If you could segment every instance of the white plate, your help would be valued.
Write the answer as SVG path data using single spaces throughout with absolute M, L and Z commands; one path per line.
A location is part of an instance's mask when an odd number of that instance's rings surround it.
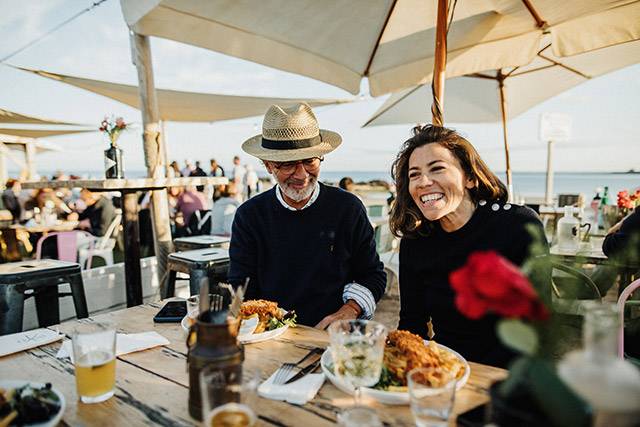
M 251 332 L 247 333 L 243 333 L 244 330 L 249 330 L 253 331 L 257 325 L 255 318 L 251 318 L 242 321 L 240 329 L 240 333 L 238 336 L 238 341 L 244 344 L 261 342 L 275 338 L 283 334 L 288 329 L 289 325 L 284 326 L 273 330 L 255 334 Z M 189 330 L 188 320 L 188 316 L 186 316 L 181 320 L 181 325 L 186 334 Z
M 52 387 L 52 391 L 57 395 L 60 401 L 60 409 L 56 415 L 48 421 L 40 423 L 31 424 L 27 424 L 24 426 L 33 427 L 52 427 L 57 426 L 60 421 L 61 420 L 65 410 L 66 402 L 63 394 L 58 390 L 54 387 Z M 12 389 L 16 388 L 21 387 L 28 383 L 33 387 L 44 387 L 46 383 L 35 382 L 23 380 L 0 380 L 0 388 L 8 389 Z
M 392 405 L 408 405 L 410 401 L 408 392 L 393 392 L 364 387 L 362 389 L 362 395 L 372 398 L 381 403 Z M 322 371 L 332 384 L 342 391 L 348 394 L 353 394 L 354 390 L 352 386 L 345 381 L 335 375 L 328 367 L 333 365 L 332 355 L 329 347 L 323 354 L 321 360 Z M 457 352 L 443 345 L 438 344 L 439 347 L 452 353 L 465 365 L 465 372 L 462 378 L 457 382 L 456 387 L 457 390 L 461 389 L 467 382 L 470 375 L 470 367 L 466 360 Z

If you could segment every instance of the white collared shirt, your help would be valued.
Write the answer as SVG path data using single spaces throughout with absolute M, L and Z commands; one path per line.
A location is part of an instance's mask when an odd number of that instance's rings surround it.
M 353 282 L 345 285 L 342 296 L 344 304 L 349 300 L 353 300 L 362 308 L 362 312 L 359 318 L 368 319 L 372 318 L 376 308 L 376 303 L 372 293 L 368 288 L 357 283 Z M 275 193 L 278 200 L 286 209 L 293 211 L 298 211 L 306 209 L 316 201 L 320 192 L 320 185 L 316 181 L 313 193 L 307 203 L 302 208 L 298 209 L 295 208 L 286 203 L 282 194 L 282 190 L 279 185 L 276 185 Z

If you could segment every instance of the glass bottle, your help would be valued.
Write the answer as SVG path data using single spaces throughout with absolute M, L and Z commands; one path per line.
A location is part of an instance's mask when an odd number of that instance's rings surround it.
M 580 243 L 579 228 L 580 226 L 579 221 L 573 214 L 573 206 L 564 206 L 564 216 L 558 221 L 557 228 L 557 241 L 559 249 L 564 250 L 577 250 Z
M 592 212 L 592 218 L 590 218 L 591 222 L 591 229 L 595 231 L 598 229 L 600 220 L 599 217 L 600 203 L 601 201 L 600 192 L 596 190 L 596 196 L 591 201 L 590 205 Z
M 106 179 L 123 179 L 124 177 L 123 150 L 122 150 L 114 144 L 110 144 L 110 148 L 104 151 L 105 175 Z
M 587 304 L 583 324 L 583 350 L 571 352 L 562 359 L 558 365 L 558 374 L 574 391 L 588 402 L 596 410 L 594 426 L 633 426 L 640 416 L 640 372 L 631 363 L 620 358 L 617 355 L 621 316 L 617 304 L 594 301 Z

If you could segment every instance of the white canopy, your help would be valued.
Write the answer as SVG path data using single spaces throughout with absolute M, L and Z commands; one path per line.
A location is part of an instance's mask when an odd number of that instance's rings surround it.
M 71 123 L 65 122 L 46 119 L 38 118 L 31 116 L 25 115 L 2 109 L 0 109 L 0 123 L 25 124 L 53 124 L 76 125 L 75 123 Z
M 351 102 L 351 100 L 303 98 L 277 98 L 240 96 L 187 92 L 162 89 L 156 89 L 161 119 L 168 121 L 209 122 L 241 118 L 262 115 L 271 104 L 287 105 L 299 102 L 306 102 L 313 107 Z M 140 99 L 137 86 L 128 85 L 71 76 L 23 68 L 19 68 L 38 75 L 66 83 L 113 99 L 136 108 L 140 108 Z
M 437 1 L 413 0 L 275 0 L 263 1 L 241 0 L 120 0 L 127 25 L 138 34 L 166 38 L 220 52 L 284 70 L 308 76 L 343 88 L 354 94 L 359 92 L 361 77 L 368 77 L 371 94 L 376 96 L 430 81 L 433 67 L 436 9 Z M 533 2 L 518 0 L 487 1 L 483 0 L 457 1 L 452 24 L 448 33 L 447 78 L 481 71 L 529 64 L 542 47 L 543 34 L 550 34 L 554 56 L 570 56 L 604 47 L 640 39 L 640 1 L 626 0 L 537 0 Z M 536 11 L 529 9 L 532 2 Z
M 514 70 L 510 69 L 502 70 L 506 76 L 504 80 L 507 114 L 508 119 L 512 119 L 538 104 L 588 80 L 625 67 L 640 62 L 640 41 L 635 41 L 566 58 L 558 58 L 548 51 L 541 52 L 531 64 Z M 449 123 L 497 122 L 501 120 L 501 105 L 496 70 L 447 80 L 446 87 L 445 116 Z M 430 122 L 431 114 L 428 101 L 431 96 L 431 85 L 422 85 L 395 93 L 374 113 L 364 126 Z
M 0 141 L 3 135 L 7 135 L 19 137 L 36 138 L 42 138 L 70 134 L 92 132 L 96 132 L 98 129 L 42 129 L 20 128 L 0 128 Z

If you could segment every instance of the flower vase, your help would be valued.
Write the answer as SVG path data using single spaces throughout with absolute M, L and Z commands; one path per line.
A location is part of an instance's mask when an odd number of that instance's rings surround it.
M 124 177 L 123 151 L 113 142 L 108 149 L 104 151 L 105 175 L 106 179 L 123 179 Z

